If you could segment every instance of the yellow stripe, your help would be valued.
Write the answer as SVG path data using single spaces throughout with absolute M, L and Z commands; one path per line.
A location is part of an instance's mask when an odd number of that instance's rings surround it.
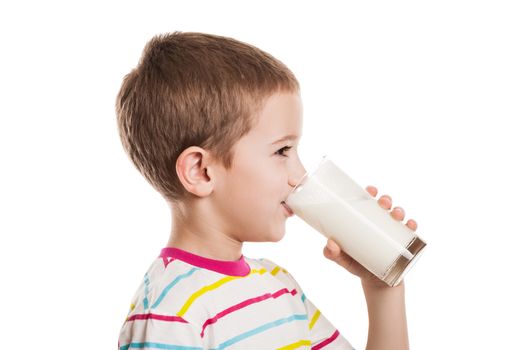
M 199 297 L 208 292 L 218 288 L 223 285 L 229 282 L 240 278 L 244 278 L 256 273 L 263 274 L 267 272 L 265 268 L 257 270 L 255 269 L 251 270 L 250 274 L 246 276 L 231 276 L 225 277 L 214 283 L 210 285 L 204 287 L 199 290 L 190 296 L 190 297 L 182 307 L 177 314 L 177 316 L 181 317 L 187 312 L 189 308 L 195 301 Z
M 315 324 L 320 316 L 320 311 L 317 309 L 313 316 L 311 321 L 309 325 L 309 329 L 312 329 Z
M 283 271 L 282 272 L 287 274 L 288 272 L 287 270 L 279 266 L 277 266 L 272 270 L 271 274 L 274 275 L 276 275 L 279 271 Z
M 309 340 L 301 340 L 294 343 L 293 343 L 277 349 L 278 350 L 289 350 L 298 348 L 302 346 L 309 346 L 311 345 L 311 341 Z

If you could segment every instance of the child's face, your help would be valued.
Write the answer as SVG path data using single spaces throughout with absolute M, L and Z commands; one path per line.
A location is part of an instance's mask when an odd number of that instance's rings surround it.
M 279 241 L 284 235 L 287 215 L 282 203 L 293 188 L 306 172 L 297 154 L 297 145 L 302 133 L 302 104 L 300 96 L 294 93 L 273 94 L 267 101 L 260 114 L 258 124 L 247 134 L 236 143 L 234 151 L 233 167 L 223 176 L 215 189 L 215 193 L 220 201 L 221 216 L 227 220 L 230 232 L 234 237 L 241 241 Z M 295 139 L 275 142 L 283 137 L 294 134 Z

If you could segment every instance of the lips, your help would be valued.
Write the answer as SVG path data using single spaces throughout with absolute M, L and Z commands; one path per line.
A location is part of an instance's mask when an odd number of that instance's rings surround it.
M 294 213 L 292 209 L 283 201 L 282 203 L 281 201 L 281 203 L 290 215 L 290 216 L 294 215 Z

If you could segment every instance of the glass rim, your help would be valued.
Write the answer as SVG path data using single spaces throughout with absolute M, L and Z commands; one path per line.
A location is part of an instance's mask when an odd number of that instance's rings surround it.
M 291 191 L 290 194 L 294 193 L 301 184 L 303 184 L 304 180 L 310 175 L 316 172 L 324 162 L 328 160 L 328 156 L 327 155 L 323 155 L 321 158 L 321 160 L 313 167 L 306 171 L 298 182 Z

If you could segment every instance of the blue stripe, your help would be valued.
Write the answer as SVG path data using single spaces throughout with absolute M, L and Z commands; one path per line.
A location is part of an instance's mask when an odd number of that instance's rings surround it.
M 291 322 L 297 320 L 308 320 L 307 315 L 305 314 L 297 314 L 291 316 L 274 321 L 263 325 L 259 327 L 230 339 L 225 342 L 220 344 L 216 350 L 220 350 L 232 345 L 240 341 L 259 333 L 263 332 L 268 329 L 273 328 L 285 323 Z
M 148 295 L 149 293 L 149 283 L 150 283 L 148 274 L 147 272 L 144 276 L 144 283 L 145 287 L 143 303 L 145 312 L 148 309 L 149 305 Z
M 168 344 L 161 343 L 147 342 L 144 342 L 140 343 L 131 343 L 120 347 L 120 350 L 127 350 L 130 348 L 136 348 L 140 349 L 147 348 L 164 349 L 175 350 L 203 350 L 203 348 L 201 347 L 184 346 Z
M 196 271 L 201 269 L 199 268 L 192 268 L 190 271 L 184 274 L 180 275 L 176 278 L 167 286 L 164 289 L 157 300 L 151 307 L 152 308 L 156 308 L 164 298 L 170 290 L 172 288 L 181 280 L 185 278 L 189 277 Z

